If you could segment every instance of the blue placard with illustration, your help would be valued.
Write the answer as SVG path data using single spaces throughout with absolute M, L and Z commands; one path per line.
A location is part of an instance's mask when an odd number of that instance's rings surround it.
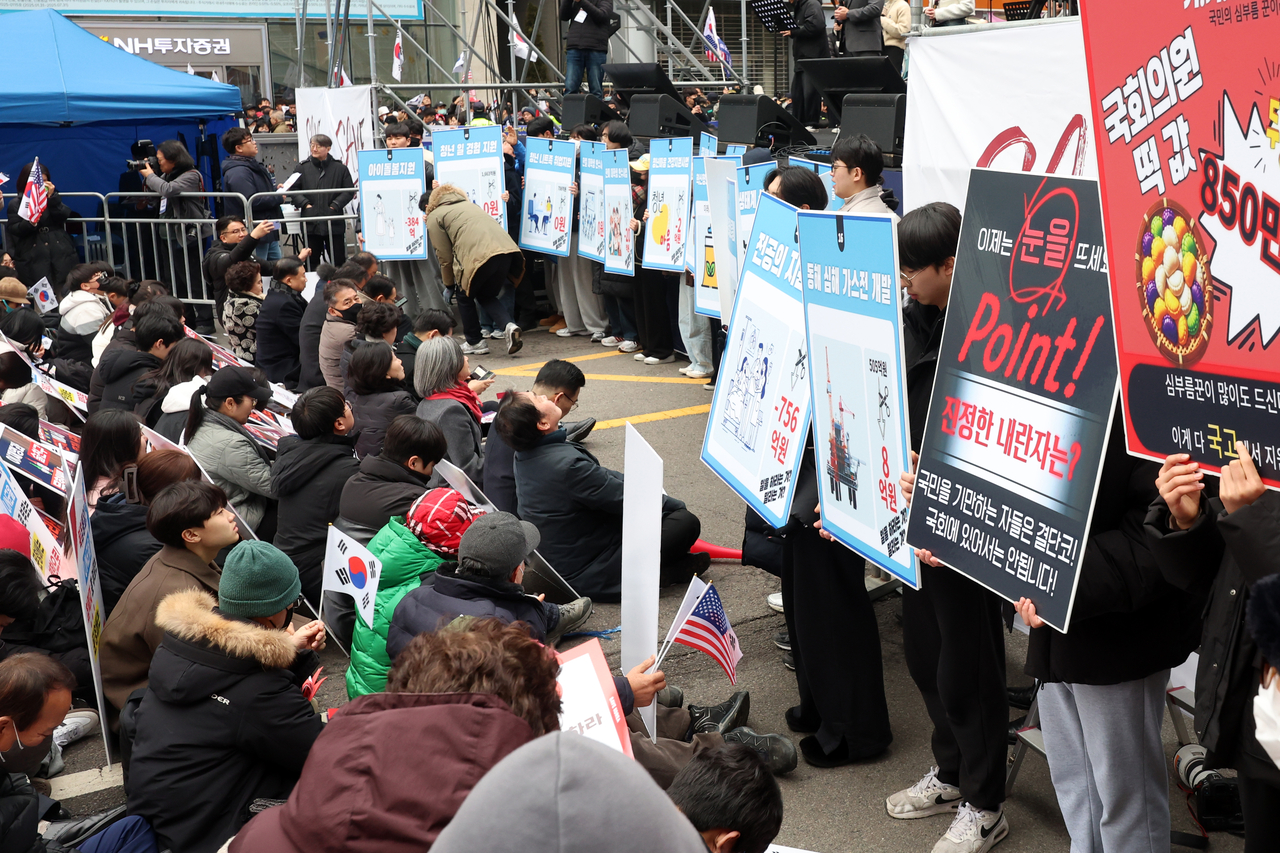
M 744 271 L 745 248 L 752 232 L 754 219 L 760 198 L 765 194 L 764 179 L 778 165 L 773 160 L 761 163 L 738 167 L 736 174 L 737 185 L 736 192 L 736 232 L 738 241 L 737 250 L 739 277 Z
M 425 186 L 425 171 L 422 150 L 414 148 L 364 150 L 357 152 L 360 188 L 359 209 L 365 249 L 383 260 L 417 260 L 426 258 L 425 228 L 424 218 L 419 205 L 420 198 L 431 191 Z
M 502 128 L 496 125 L 487 125 L 433 130 L 433 152 L 436 181 L 452 184 L 462 190 L 471 201 L 479 205 L 506 229 L 506 204 L 502 197 L 505 191 L 503 155 L 501 145 Z
M 691 207 L 693 172 L 693 141 L 691 137 L 676 138 L 657 138 L 650 140 L 650 163 L 648 189 L 648 217 L 642 254 L 643 268 L 673 272 L 685 272 L 686 266 L 687 234 Z
M 913 587 L 919 588 L 917 561 L 905 540 L 908 509 L 898 486 L 902 472 L 909 470 L 910 434 L 907 409 L 895 224 L 892 217 L 802 210 L 798 215 L 804 287 L 803 293 L 814 427 L 814 440 L 823 528 L 840 542 Z
M 527 141 L 519 243 L 521 248 L 545 254 L 566 257 L 570 254 L 570 237 L 574 206 L 574 200 L 569 188 L 574 182 L 576 159 L 576 146 L 572 141 L 537 138 Z
M 605 157 L 606 147 L 604 143 L 581 141 L 579 155 L 578 201 L 579 205 L 579 255 L 603 263 L 606 255 Z
M 701 454 L 702 460 L 773 527 L 785 526 L 790 513 L 793 481 L 799 470 L 809 429 L 811 391 L 809 381 L 802 291 L 802 264 L 796 236 L 796 209 L 772 196 L 762 195 L 746 253 Z
M 718 153 L 718 140 L 716 136 L 710 133 L 705 132 L 701 132 L 699 137 L 698 154 L 701 157 L 716 156 Z

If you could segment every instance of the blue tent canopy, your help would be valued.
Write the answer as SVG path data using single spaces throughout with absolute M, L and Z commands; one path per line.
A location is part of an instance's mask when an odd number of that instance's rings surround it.
M 169 69 L 110 45 L 54 11 L 43 9 L 0 16 L 0 51 L 9 69 L 0 103 L 0 124 L 81 124 L 95 122 L 142 122 L 217 117 L 242 110 L 240 91 L 235 87 Z

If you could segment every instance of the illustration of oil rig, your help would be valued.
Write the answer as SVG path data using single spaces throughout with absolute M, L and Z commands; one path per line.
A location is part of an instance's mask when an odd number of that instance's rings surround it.
M 848 435 L 844 420 L 846 410 L 841 399 L 838 404 L 839 420 L 835 416 L 836 409 L 830 375 L 829 350 L 824 349 L 827 372 L 827 391 L 829 406 L 830 429 L 829 434 L 829 452 L 826 469 L 831 489 L 838 503 L 842 500 L 841 489 L 842 484 L 847 489 L 852 508 L 857 509 L 858 467 L 867 463 L 850 454 L 848 447 Z M 850 412 L 850 417 L 856 417 L 855 413 Z

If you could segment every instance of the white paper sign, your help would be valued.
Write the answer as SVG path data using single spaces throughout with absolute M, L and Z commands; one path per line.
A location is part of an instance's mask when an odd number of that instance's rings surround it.
M 663 460 L 629 422 L 626 426 L 623 525 L 621 613 L 622 617 L 621 666 L 625 673 L 657 652 L 658 635 L 660 568 L 661 515 L 663 495 Z M 656 706 L 652 704 L 638 710 L 652 739 L 656 743 Z
M 594 638 L 558 656 L 561 665 L 557 681 L 561 695 L 560 731 L 573 731 L 632 757 L 630 736 L 622 706 L 599 640 Z

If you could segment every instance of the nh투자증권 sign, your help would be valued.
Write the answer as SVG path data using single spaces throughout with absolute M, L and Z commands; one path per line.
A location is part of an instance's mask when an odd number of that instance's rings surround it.
M 729 326 L 729 331 L 700 458 L 774 528 L 787 524 L 793 495 L 793 480 L 797 476 L 809 430 L 810 404 L 802 288 L 802 271 L 795 208 L 766 193 L 760 199 Z
M 358 201 L 365 248 L 385 260 L 426 258 L 425 223 L 419 204 L 420 198 L 431 191 L 425 185 L 425 167 L 422 150 L 417 148 L 361 150 L 357 156 L 360 189 Z
M 817 471 L 823 529 L 847 546 L 917 589 L 920 584 L 913 550 L 906 546 L 907 507 L 898 484 L 903 472 L 909 470 L 910 436 L 906 403 L 901 307 L 894 218 L 888 215 L 848 214 L 802 210 L 798 213 L 800 248 L 804 271 L 804 299 Z
M 1186 452 L 1207 470 L 1216 471 L 1237 457 L 1236 440 L 1244 440 L 1265 483 L 1280 488 L 1280 165 L 1280 81 L 1275 54 L 1280 35 L 1280 9 L 1274 4 L 1131 2 L 1120 5 L 1094 1 L 1081 4 L 1099 165 L 1128 450 L 1155 459 Z
M 1066 632 L 1114 405 L 1117 373 L 1106 271 L 1088 264 L 1094 248 L 1102 246 L 1102 227 L 1096 181 L 974 169 L 970 176 L 966 206 L 908 524 L 907 541 L 1007 599 L 1030 598 L 1043 621 Z
M 569 188 L 573 184 L 576 162 L 576 148 L 572 141 L 535 138 L 526 142 L 526 166 L 521 211 L 520 246 L 525 249 L 566 258 L 570 252 L 570 228 L 574 207 L 574 200 Z

